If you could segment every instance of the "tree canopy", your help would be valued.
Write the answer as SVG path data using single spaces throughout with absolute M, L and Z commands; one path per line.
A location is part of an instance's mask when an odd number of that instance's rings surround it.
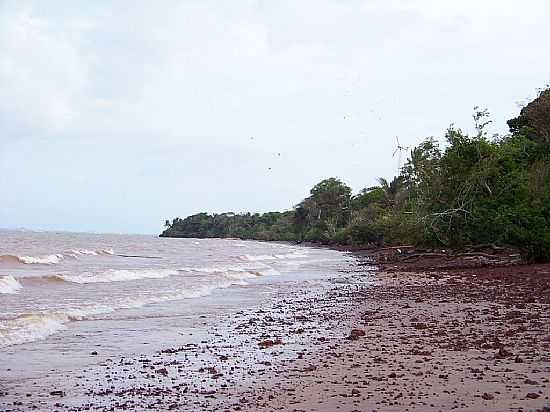
M 428 138 L 412 149 L 398 176 L 391 179 L 379 178 L 377 186 L 365 188 L 353 196 L 350 187 L 337 178 L 324 179 L 311 189 L 310 194 L 290 211 L 259 214 L 199 214 L 167 222 L 162 236 L 201 237 L 237 237 L 246 239 L 307 241 L 355 245 L 407 244 L 454 247 L 486 243 L 518 247 L 528 259 L 550 261 L 550 90 L 540 91 L 537 98 L 522 109 L 518 117 L 507 122 L 511 132 L 503 136 L 487 136 L 487 126 L 490 122 L 488 111 L 476 108 L 473 117 L 476 132 L 472 136 L 453 126 L 449 127 L 441 145 L 435 138 Z

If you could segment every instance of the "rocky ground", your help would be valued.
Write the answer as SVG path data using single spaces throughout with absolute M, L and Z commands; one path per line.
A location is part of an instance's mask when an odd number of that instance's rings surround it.
M 66 378 L 60 377 L 59 387 L 21 392 L 4 391 L 0 396 L 0 409 L 7 411 L 37 410 L 112 411 L 116 410 L 237 411 L 431 411 L 550 411 L 550 265 L 406 272 L 396 267 L 374 272 L 369 266 L 355 268 L 331 280 L 290 285 L 281 289 L 269 305 L 245 310 L 209 324 L 205 332 L 182 331 L 182 346 L 164 348 L 154 355 L 102 360 L 98 366 Z

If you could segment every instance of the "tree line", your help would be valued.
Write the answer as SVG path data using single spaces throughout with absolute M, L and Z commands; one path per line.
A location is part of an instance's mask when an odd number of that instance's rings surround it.
M 471 245 L 490 244 L 515 247 L 521 250 L 526 258 L 539 261 L 550 260 L 550 88 L 540 91 L 535 99 L 523 108 L 518 117 L 507 121 L 510 131 L 507 135 L 488 135 L 489 113 L 485 110 L 474 109 L 475 134 L 468 134 L 453 125 L 446 130 L 442 145 L 435 138 L 428 138 L 412 149 L 398 176 L 390 180 L 380 178 L 377 185 L 366 188 L 354 195 L 350 187 L 337 178 L 325 179 L 312 188 L 309 195 L 290 211 L 258 214 L 245 213 L 199 214 L 166 222 L 163 237 L 232 237 L 246 239 L 319 242 L 325 244 L 356 245 L 397 245 L 406 244 L 455 248 Z

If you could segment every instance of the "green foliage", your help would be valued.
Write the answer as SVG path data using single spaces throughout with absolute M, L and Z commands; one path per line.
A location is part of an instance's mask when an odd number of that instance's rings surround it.
M 488 137 L 486 129 L 490 121 L 488 111 L 476 108 L 473 117 L 476 133 L 471 136 L 452 126 L 447 130 L 443 149 L 434 138 L 426 139 L 413 149 L 399 176 L 389 180 L 380 177 L 378 186 L 364 189 L 353 197 L 349 186 L 335 178 L 324 179 L 311 189 L 310 194 L 291 211 L 259 214 L 241 214 L 227 213 L 210 215 L 203 213 L 167 222 L 162 236 L 191 237 L 234 237 L 265 240 L 289 240 L 356 245 L 408 244 L 459 247 L 472 244 L 500 244 L 520 248 L 529 259 L 550 261 L 550 90 L 543 90 L 538 97 L 521 111 L 520 116 L 507 122 L 511 131 L 510 135 Z
M 293 220 L 293 212 L 271 212 L 262 214 L 241 214 L 227 213 L 210 215 L 205 213 L 201 213 L 182 219 L 176 218 L 172 222 L 161 235 L 163 237 L 185 237 L 208 238 L 221 238 L 232 237 L 246 239 L 289 241 L 295 240 Z
M 315 242 L 328 243 L 330 239 L 330 238 L 325 231 L 324 231 L 319 227 L 311 227 L 306 231 L 304 236 L 304 240 L 310 242 Z
M 336 178 L 330 178 L 322 181 L 313 187 L 310 192 L 311 196 L 303 201 L 299 206 L 304 207 L 312 212 L 309 217 L 309 223 L 314 224 L 318 222 L 325 226 L 333 226 L 337 228 L 345 226 L 349 220 L 349 216 L 351 204 L 351 188 Z
M 547 88 L 540 91 L 537 98 L 531 102 L 521 110 L 520 115 L 516 118 L 509 120 L 508 123 L 511 133 L 516 134 L 522 134 L 535 141 L 546 144 L 550 144 L 550 88 Z
M 385 194 L 384 190 L 380 187 L 373 187 L 371 188 L 366 188 L 361 190 L 360 193 L 352 198 L 351 203 L 352 210 L 356 210 L 365 209 L 372 206 L 382 204 L 385 199 Z
M 366 245 L 370 244 L 380 246 L 383 244 L 383 232 L 377 223 L 373 221 L 367 221 L 363 222 L 359 222 L 353 223 L 336 233 L 333 239 L 334 243 L 345 245 L 345 244 L 356 245 Z
M 380 188 L 383 194 L 383 198 L 385 206 L 391 209 L 400 207 L 407 196 L 407 188 L 405 184 L 405 180 L 403 176 L 396 176 L 389 182 L 384 178 L 379 178 L 378 181 L 380 185 Z
M 515 128 L 512 135 L 489 139 L 485 131 L 487 111 L 478 111 L 474 116 L 477 132 L 476 136 L 469 136 L 451 126 L 446 135 L 448 145 L 443 152 L 435 148 L 432 142 L 426 141 L 413 151 L 409 160 L 402 172 L 410 191 L 406 207 L 420 225 L 416 230 L 423 235 L 415 243 L 455 246 L 491 243 L 519 247 L 529 259 L 548 260 L 550 245 L 549 239 L 550 223 L 547 204 L 550 188 L 550 163 L 548 159 L 549 146 L 541 139 L 533 139 L 532 129 L 523 127 Z
M 308 223 L 308 211 L 303 205 L 298 205 L 295 209 L 293 216 L 293 221 L 294 233 L 296 240 L 301 241 L 304 239 L 304 233 L 306 230 Z

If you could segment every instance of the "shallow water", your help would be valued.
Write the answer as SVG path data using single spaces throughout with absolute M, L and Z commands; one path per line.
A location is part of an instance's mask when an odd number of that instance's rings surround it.
M 90 361 L 89 352 L 98 347 L 101 355 L 143 352 L 147 345 L 155 348 L 178 341 L 182 328 L 194 328 L 199 335 L 205 317 L 212 320 L 218 315 L 256 304 L 285 282 L 312 282 L 335 272 L 351 259 L 340 252 L 282 244 L 250 241 L 213 239 L 169 239 L 150 236 L 20 232 L 0 231 L 0 360 L 2 377 L 12 379 L 36 378 L 52 369 L 81 367 Z

